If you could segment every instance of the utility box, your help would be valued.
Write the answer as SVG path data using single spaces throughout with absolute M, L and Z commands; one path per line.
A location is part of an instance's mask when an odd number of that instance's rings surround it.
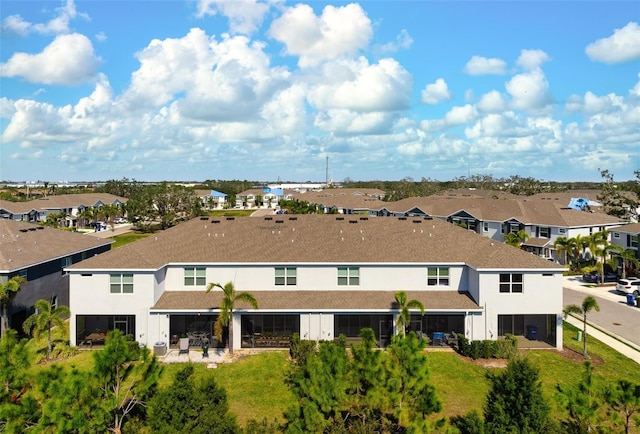
M 157 356 L 165 356 L 167 352 L 167 346 L 165 342 L 156 342 L 154 345 L 154 354 Z

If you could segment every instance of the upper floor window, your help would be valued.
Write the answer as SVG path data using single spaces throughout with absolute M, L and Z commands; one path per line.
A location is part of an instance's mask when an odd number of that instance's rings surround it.
M 499 289 L 501 293 L 523 293 L 523 275 L 519 273 L 501 273 L 499 277 L 500 284 Z
M 69 266 L 72 265 L 72 258 L 70 257 L 65 257 L 61 259 L 61 267 L 64 268 Z
M 630 238 L 630 244 L 629 242 L 630 247 L 638 247 L 638 235 L 631 235 Z
M 120 274 L 110 274 L 110 293 L 133 293 L 133 274 L 127 273 Z
M 483 222 L 483 230 L 484 232 L 488 232 L 489 230 L 489 222 Z
M 543 238 L 549 238 L 550 236 L 550 232 L 551 232 L 549 227 L 540 227 L 539 234 L 540 237 Z
M 338 267 L 338 285 L 343 286 L 359 286 L 359 267 Z
M 206 283 L 206 269 L 203 267 L 184 267 L 184 286 L 204 286 Z
M 566 229 L 564 228 L 558 228 L 558 233 L 560 234 L 564 234 L 566 233 Z
M 449 286 L 449 267 L 428 267 L 427 272 L 427 286 Z
M 23 269 L 18 271 L 18 276 L 26 280 L 28 280 L 28 276 L 27 269 Z
M 297 281 L 297 269 L 294 267 L 275 267 L 275 285 L 279 286 L 284 285 L 291 286 L 296 285 Z
M 619 239 L 620 237 L 620 233 L 618 232 L 614 232 L 613 234 L 613 238 L 615 239 Z

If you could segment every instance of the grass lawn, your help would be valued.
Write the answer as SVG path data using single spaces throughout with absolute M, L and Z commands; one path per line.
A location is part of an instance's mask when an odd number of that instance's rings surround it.
M 231 364 L 222 364 L 216 369 L 207 369 L 204 364 L 194 364 L 196 378 L 211 374 L 227 392 L 231 412 L 237 416 L 239 423 L 243 426 L 251 419 L 283 420 L 283 411 L 295 401 L 284 382 L 288 364 L 288 351 L 269 351 L 257 355 L 247 356 Z M 428 360 L 431 379 L 443 404 L 442 416 L 462 415 L 473 409 L 481 411 L 489 386 L 485 376 L 488 369 L 501 369 L 484 367 L 481 363 L 471 361 L 451 352 L 428 352 Z M 556 384 L 576 384 L 582 373 L 582 343 L 577 341 L 577 328 L 565 322 L 564 337 L 565 354 L 552 350 L 528 350 L 521 352 L 539 368 L 543 391 L 557 417 L 560 411 L 555 403 Z M 588 350 L 595 368 L 596 382 L 600 385 L 626 379 L 635 384 L 640 384 L 640 366 L 636 363 L 593 338 L 588 339 Z M 92 351 L 82 351 L 77 355 L 60 363 L 89 370 L 93 363 Z M 170 386 L 176 373 L 184 365 L 178 364 L 166 364 L 159 384 L 161 388 Z
M 153 234 L 151 233 L 128 232 L 121 235 L 117 235 L 109 238 L 116 240 L 115 241 L 110 248 L 114 249 L 120 247 L 124 245 L 149 236 Z

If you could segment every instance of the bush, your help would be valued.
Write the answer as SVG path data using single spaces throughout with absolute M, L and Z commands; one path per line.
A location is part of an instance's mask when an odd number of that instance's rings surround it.
M 472 410 L 463 416 L 453 416 L 451 419 L 451 425 L 458 429 L 461 434 L 484 434 L 485 430 L 483 418 L 477 410 Z
M 518 346 L 517 343 L 517 338 L 511 334 L 507 334 L 504 340 L 499 340 L 495 342 L 495 350 L 494 357 L 504 359 L 509 359 L 517 353 Z
M 470 343 L 469 350 L 469 354 L 468 356 L 472 358 L 474 360 L 476 360 L 481 357 L 482 351 L 481 346 L 482 348 L 482 341 L 471 341 Z
M 304 365 L 308 359 L 310 355 L 317 351 L 317 345 L 315 341 L 307 340 L 301 340 L 298 333 L 294 333 L 291 340 L 290 347 L 290 354 L 292 359 L 299 365 Z

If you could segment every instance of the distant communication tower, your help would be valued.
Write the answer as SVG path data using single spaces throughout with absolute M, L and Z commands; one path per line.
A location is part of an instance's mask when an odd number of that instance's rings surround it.
M 327 155 L 326 159 L 325 184 L 325 186 L 328 186 L 329 184 L 329 175 L 328 177 L 329 169 L 329 158 Z

